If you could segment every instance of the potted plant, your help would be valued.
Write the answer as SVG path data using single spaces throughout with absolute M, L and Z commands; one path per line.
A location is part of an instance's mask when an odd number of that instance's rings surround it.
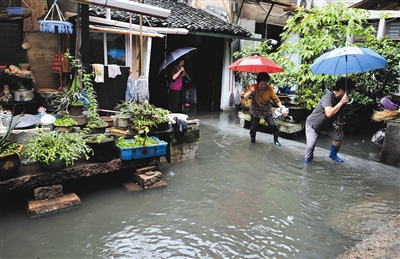
M 55 130 L 62 132 L 67 131 L 65 132 L 70 132 L 72 131 L 72 127 L 78 125 L 78 124 L 73 118 L 68 115 L 65 115 L 64 117 L 56 119 L 53 124 L 55 126 Z
M 127 113 L 131 114 L 132 120 L 132 128 L 136 130 L 140 129 L 142 126 L 146 126 L 151 129 L 166 130 L 168 125 L 169 119 L 167 115 L 171 113 L 170 111 L 162 108 L 160 108 L 148 103 L 137 103 L 124 101 L 116 105 L 115 110 L 116 110 L 126 114 Z M 160 125 L 164 125 L 165 128 L 161 128 Z
M 117 114 L 115 117 L 115 118 L 117 122 L 117 126 L 123 128 L 125 128 L 129 126 L 129 121 L 131 117 L 131 115 L 130 114 L 121 112 L 122 113 Z
M 119 137 L 116 141 L 116 145 L 119 150 L 120 158 L 123 160 L 127 160 L 145 158 L 153 157 L 158 156 L 162 156 L 166 154 L 166 148 L 168 144 L 167 142 L 160 140 L 156 137 L 153 136 L 149 137 L 147 135 L 150 130 L 147 126 L 142 126 L 137 135 L 130 139 L 127 139 L 123 137 Z
M 51 132 L 40 131 L 33 133 L 31 138 L 29 138 L 22 153 L 26 156 L 27 161 L 37 161 L 42 168 L 47 171 L 57 171 L 69 165 L 73 165 L 76 161 L 82 157 L 89 159 L 89 154 L 93 153 L 93 151 L 87 144 L 86 140 L 80 134 L 72 134 L 67 132 L 49 131 Z
M 79 59 L 77 59 L 70 55 L 67 51 L 64 55 L 65 57 L 70 59 L 71 63 L 71 68 L 75 69 L 75 76 L 70 86 L 65 89 L 61 92 L 55 94 L 54 104 L 57 112 L 60 111 L 64 111 L 73 115 L 82 115 L 82 111 L 85 106 L 89 113 L 93 113 L 97 112 L 97 106 L 96 93 L 94 89 L 92 81 L 93 73 L 87 73 L 83 68 L 81 63 Z
M 90 156 L 89 161 L 94 162 L 101 162 L 110 160 L 114 157 L 115 143 L 115 139 L 114 135 L 110 134 L 90 134 L 84 137 L 84 138 L 88 146 L 93 150 L 93 154 L 88 155 Z
M 4 133 L 0 133 L 0 179 L 1 181 L 9 179 L 15 176 L 19 169 L 21 162 L 21 158 L 20 154 L 22 150 L 23 146 L 22 144 L 17 144 L 17 141 L 12 141 L 10 136 L 18 121 L 9 124 Z

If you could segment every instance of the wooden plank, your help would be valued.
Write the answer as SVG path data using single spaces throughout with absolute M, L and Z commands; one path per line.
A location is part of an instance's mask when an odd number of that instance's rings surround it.
M 172 10 L 152 6 L 150 5 L 134 2 L 126 0 L 111 0 L 113 1 L 105 0 L 70 0 L 70 1 L 88 5 L 93 5 L 105 7 L 112 9 L 130 12 L 140 14 L 154 16 L 152 17 L 167 18 L 170 14 Z
M 142 28 L 143 32 L 154 33 L 168 34 L 172 34 L 187 35 L 189 31 L 187 29 L 181 28 L 172 28 L 158 27 L 154 27 L 142 26 Z M 126 22 L 124 22 L 102 18 L 91 16 L 89 16 L 89 21 L 94 23 L 107 25 L 115 27 L 127 28 L 128 29 L 130 28 L 130 24 Z M 77 15 L 76 13 L 70 12 L 65 12 L 65 17 L 72 17 Z M 140 31 L 140 26 L 135 24 L 132 24 L 132 30 Z
M 129 30 L 119 29 L 108 28 L 100 27 L 92 25 L 89 25 L 89 29 L 92 31 L 105 32 L 105 33 L 122 34 L 130 34 L 130 32 Z M 164 38 L 165 36 L 166 35 L 155 33 L 143 33 L 143 36 L 150 37 L 155 37 Z M 134 31 L 132 31 L 132 35 L 139 36 L 140 34 L 140 32 Z

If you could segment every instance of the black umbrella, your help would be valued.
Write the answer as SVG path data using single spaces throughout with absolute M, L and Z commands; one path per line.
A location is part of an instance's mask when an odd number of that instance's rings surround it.
M 160 67 L 159 72 L 160 73 L 169 65 L 178 59 L 182 57 L 185 59 L 189 58 L 197 49 L 198 48 L 190 47 L 183 47 L 181 48 L 175 49 L 175 50 L 167 54 Z

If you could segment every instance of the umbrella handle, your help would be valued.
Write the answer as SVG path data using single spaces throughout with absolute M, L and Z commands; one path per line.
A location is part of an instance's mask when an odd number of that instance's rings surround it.
M 354 99 L 353 97 L 350 102 L 346 103 L 349 104 L 353 103 Z

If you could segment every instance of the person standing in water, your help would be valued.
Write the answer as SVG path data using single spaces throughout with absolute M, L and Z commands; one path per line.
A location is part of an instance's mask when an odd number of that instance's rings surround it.
M 334 91 L 327 91 L 325 95 L 320 100 L 311 114 L 307 117 L 305 129 L 307 145 L 306 148 L 304 161 L 307 165 L 312 162 L 317 139 L 320 133 L 323 132 L 332 138 L 333 140 L 330 150 L 329 157 L 338 162 L 343 162 L 343 160 L 337 156 L 337 154 L 341 146 L 344 136 L 343 126 L 344 120 L 343 114 L 345 106 L 349 101 L 346 91 L 351 91 L 355 86 L 354 82 L 350 79 L 342 77 L 338 79 L 333 90 Z
M 181 113 L 182 111 L 182 96 L 183 78 L 186 74 L 186 72 L 184 68 L 184 59 L 178 59 L 176 65 L 172 68 L 171 72 L 170 93 L 170 102 L 171 112 L 174 113 Z
M 268 84 L 270 78 L 269 74 L 265 72 L 262 72 L 257 75 L 257 83 L 250 86 L 250 91 L 244 94 L 245 99 L 252 97 L 252 102 L 249 111 L 251 117 L 250 132 L 251 142 L 254 143 L 256 142 L 256 134 L 261 117 L 267 122 L 268 126 L 272 131 L 274 138 L 274 142 L 276 146 L 281 146 L 281 145 L 278 139 L 279 135 L 279 132 L 272 116 L 271 100 L 279 107 L 283 116 L 286 116 L 286 112 L 284 111 L 284 107 L 281 103 L 272 86 Z

